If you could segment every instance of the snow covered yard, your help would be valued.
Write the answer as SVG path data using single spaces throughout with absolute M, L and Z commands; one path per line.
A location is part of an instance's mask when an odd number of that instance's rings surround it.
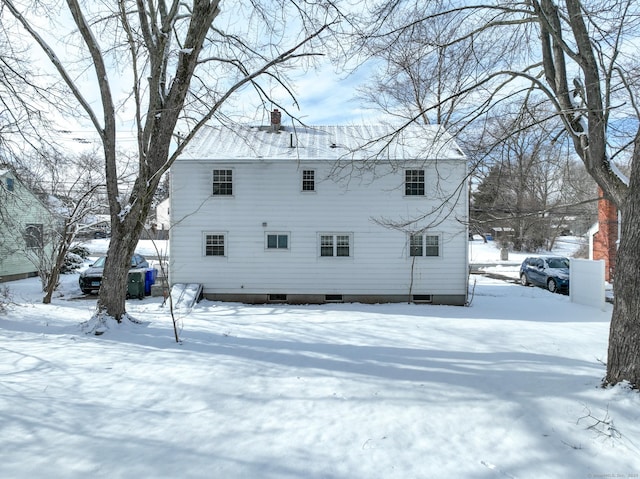
M 6 456 L 0 464 L 0 477 L 223 477 L 227 478 L 512 477 L 632 477 L 640 473 L 640 432 L 637 394 L 622 387 L 606 390 L 597 388 L 603 375 L 610 310 L 600 311 L 572 304 L 567 297 L 476 276 L 471 308 L 398 305 L 253 306 L 205 302 L 180 317 L 182 345 L 175 344 L 168 312 L 157 298 L 129 301 L 128 309 L 144 326 L 123 325 L 99 338 L 83 334 L 79 324 L 90 316 L 96 300 L 68 301 L 77 295 L 77 275 L 69 275 L 54 306 L 39 305 L 38 279 L 9 283 L 15 303 L 0 319 L 0 336 L 7 348 L 0 349 L 2 431 L 0 445 Z M 494 261 L 493 271 L 516 269 L 514 265 L 499 265 L 495 245 L 472 242 L 471 260 Z M 91 244 L 98 253 L 101 239 Z M 153 254 L 144 243 L 142 254 Z
M 90 316 L 96 299 L 70 301 L 78 276 L 71 275 L 53 307 L 39 304 L 38 279 L 9 283 L 15 303 L 0 319 L 0 451 L 0 477 L 15 478 L 295 478 L 547 478 L 636 477 L 640 472 L 640 397 L 623 386 L 605 390 L 598 387 L 604 374 L 610 309 L 602 311 L 570 303 L 568 297 L 479 277 L 471 307 L 455 307 L 399 304 L 379 305 L 345 304 L 297 306 L 280 305 L 254 306 L 204 301 L 180 318 L 182 345 L 174 342 L 170 317 L 158 298 L 128 301 L 129 312 L 146 325 L 122 325 L 98 337 L 83 334 L 79 324 Z

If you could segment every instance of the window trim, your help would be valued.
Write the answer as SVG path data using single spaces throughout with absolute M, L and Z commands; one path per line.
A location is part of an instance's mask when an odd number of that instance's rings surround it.
M 211 175 L 211 196 L 216 197 L 233 197 L 235 193 L 234 169 L 226 167 L 221 167 L 219 168 L 213 168 Z M 216 176 L 216 172 L 224 172 L 225 175 L 229 174 L 230 178 L 230 181 L 220 181 L 216 184 L 215 178 Z M 225 189 L 230 186 L 231 193 L 226 193 L 216 192 L 216 185 L 220 186 L 225 184 Z
M 41 223 L 29 223 L 25 225 L 25 230 L 24 237 L 27 248 L 32 249 L 42 249 L 44 246 L 44 225 Z M 35 235 L 30 231 L 34 229 L 37 231 Z
M 318 249 L 317 253 L 319 258 L 340 258 L 338 259 L 347 258 L 354 258 L 354 234 L 351 232 L 319 232 L 317 235 L 317 241 Z M 340 249 L 338 238 L 341 237 L 345 237 L 349 240 L 347 246 L 349 250 L 349 255 L 342 255 L 338 254 Z M 330 237 L 333 239 L 331 240 L 332 255 L 323 255 L 323 247 L 327 248 L 327 245 L 323 245 L 323 238 Z
M 424 169 L 405 169 L 404 188 L 404 197 L 424 197 L 426 193 L 426 174 Z
M 276 231 L 265 232 L 265 243 L 264 245 L 265 251 L 274 252 L 286 252 L 290 251 L 291 246 L 291 236 L 290 232 Z M 279 237 L 287 237 L 287 246 L 283 248 L 284 247 L 279 247 Z M 269 247 L 269 236 L 276 236 L 276 247 Z
M 210 258 L 227 258 L 228 254 L 228 235 L 226 232 L 214 231 L 207 231 L 202 233 L 202 253 L 203 257 Z M 215 254 L 207 254 L 208 238 L 214 236 L 221 236 L 223 240 L 222 249 L 223 247 L 223 255 Z M 211 247 L 219 247 L 219 245 L 212 244 Z
M 409 258 L 439 258 L 443 256 L 442 247 L 442 233 L 425 232 L 427 233 L 410 233 L 408 239 L 408 254 Z M 414 242 L 414 238 L 420 237 L 421 241 L 419 246 L 420 250 L 420 254 L 414 254 L 415 249 L 419 247 Z M 437 245 L 429 244 L 427 242 L 427 238 L 437 238 Z M 437 254 L 427 254 L 429 248 L 433 248 L 437 246 Z
M 441 253 L 442 247 L 442 242 L 441 235 L 437 234 L 424 234 L 424 257 L 439 257 L 443 254 Z M 428 243 L 427 238 L 436 238 L 437 241 L 435 245 L 437 249 L 437 254 L 428 254 L 429 248 L 433 248 L 434 245 Z
M 424 256 L 424 234 L 409 234 L 409 257 L 419 257 Z M 421 239 L 418 244 L 417 238 Z M 419 247 L 419 252 L 417 251 Z
M 314 169 L 303 169 L 301 176 L 301 192 L 306 193 L 316 193 L 316 180 L 315 176 L 316 170 Z M 311 183 L 312 188 L 310 189 L 305 188 L 305 183 Z M 305 173 L 311 173 L 312 175 L 311 179 L 305 177 Z

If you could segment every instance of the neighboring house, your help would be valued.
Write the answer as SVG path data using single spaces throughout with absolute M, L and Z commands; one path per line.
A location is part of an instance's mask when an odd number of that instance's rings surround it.
M 170 199 L 168 198 L 159 203 L 156 208 L 156 215 L 155 224 L 156 234 L 156 238 L 161 239 L 167 239 L 169 231 L 170 225 Z
M 600 200 L 598 202 L 598 222 L 588 231 L 589 243 L 589 259 L 596 260 L 604 260 L 605 264 L 605 281 L 612 282 L 614 278 L 617 252 L 619 240 L 619 214 L 613 202 L 604 197 L 603 190 L 599 189 Z
M 276 122 L 266 127 L 208 127 L 202 130 L 171 168 L 171 188 L 170 283 L 201 283 L 206 298 L 226 301 L 312 303 L 333 302 L 384 302 L 407 301 L 462 305 L 467 301 L 468 269 L 468 205 L 466 157 L 447 133 L 435 126 L 409 128 L 394 137 L 392 128 L 383 126 L 285 127 Z
M 0 169 L 0 281 L 9 281 L 37 275 L 39 260 L 42 256 L 42 249 L 47 247 L 47 236 L 57 224 L 54 216 L 46 206 L 27 188 L 21 183 L 14 173 L 7 169 Z

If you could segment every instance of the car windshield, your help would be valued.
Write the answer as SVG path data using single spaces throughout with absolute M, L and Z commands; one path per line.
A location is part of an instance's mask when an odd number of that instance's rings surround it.
M 569 260 L 566 258 L 551 258 L 547 260 L 549 268 L 569 268 Z
M 99 257 L 92 265 L 92 267 L 101 268 L 105 267 L 104 266 L 105 261 L 106 257 Z

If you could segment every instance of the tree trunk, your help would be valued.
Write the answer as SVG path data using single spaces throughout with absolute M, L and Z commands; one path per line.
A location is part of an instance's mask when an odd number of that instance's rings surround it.
M 126 317 L 126 310 L 125 303 L 128 285 L 128 272 L 131 267 L 131 258 L 134 253 L 150 206 L 144 202 L 134 200 L 133 204 L 121 222 L 119 217 L 111 221 L 112 235 L 107 254 L 96 312 L 96 316 L 100 322 L 104 322 L 108 317 L 120 322 Z M 136 182 L 135 192 L 141 182 Z
M 45 287 L 45 295 L 43 298 L 43 304 L 51 304 L 52 296 L 55 290 L 58 283 L 60 274 L 60 270 L 64 261 L 64 256 L 66 255 L 66 251 L 59 251 L 57 259 L 55 264 L 50 274 L 47 279 Z M 59 257 L 62 253 L 62 258 Z
M 105 317 L 111 317 L 120 323 L 126 313 L 125 302 L 128 284 L 128 272 L 130 268 L 130 259 L 135 249 L 135 244 L 133 247 L 119 235 L 113 235 L 108 250 L 100 290 L 96 313 L 98 318 L 104 321 Z M 126 262 L 122 260 L 126 257 Z
M 45 295 L 43 298 L 43 304 L 51 304 L 52 296 L 58 284 L 61 270 L 70 247 L 75 235 L 70 235 L 70 227 L 68 219 L 64 225 L 61 235 L 60 243 L 56 245 L 58 250 L 56 256 L 55 262 L 49 275 L 44 289 Z
M 614 306 L 610 328 L 606 383 L 612 385 L 626 380 L 635 388 L 640 388 L 640 295 L 637 290 L 640 283 L 640 133 L 636 136 L 634 156 L 628 192 L 620 210 L 622 219 L 620 241 L 617 257 L 614 290 Z

